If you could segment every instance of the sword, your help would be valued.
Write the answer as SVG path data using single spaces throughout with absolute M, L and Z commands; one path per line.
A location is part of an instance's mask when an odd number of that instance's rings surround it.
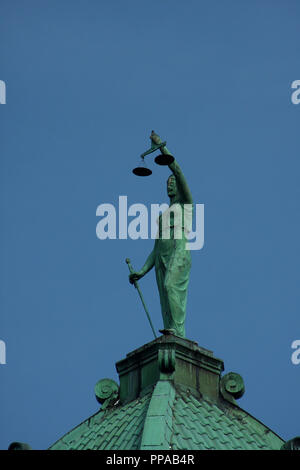
M 148 319 L 153 333 L 154 334 L 154 338 L 157 338 L 151 319 L 144 301 L 141 291 L 139 286 L 138 281 L 134 281 L 133 283 L 138 292 L 142 303 Z M 129 258 L 126 258 L 126 262 L 128 266 L 130 273 L 132 274 L 136 271 L 134 271 Z

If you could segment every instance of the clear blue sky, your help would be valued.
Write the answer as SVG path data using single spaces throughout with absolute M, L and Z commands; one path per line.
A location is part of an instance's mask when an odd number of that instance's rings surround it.
M 225 361 L 225 372 L 236 371 L 243 376 L 247 391 L 238 404 L 287 440 L 299 434 L 299 387 L 300 367 L 291 363 L 291 341 L 300 339 L 299 316 L 300 165 L 299 142 L 300 105 L 291 104 L 291 83 L 300 77 L 300 1 L 178 0 L 62 0 L 2 0 L 0 18 L 0 79 L 7 83 L 7 105 L 0 105 L 1 191 L 0 339 L 7 344 L 7 365 L 0 365 L 1 383 L 0 397 L 1 415 L 0 448 L 4 449 L 14 440 L 26 442 L 36 449 L 44 449 L 99 408 L 92 391 L 97 380 L 108 377 L 118 380 L 114 364 L 129 352 L 152 340 L 152 333 L 134 288 L 129 285 L 125 257 L 130 257 L 135 268 L 140 268 L 152 248 L 153 240 L 99 240 L 96 236 L 96 207 L 102 203 L 117 204 L 119 195 L 127 195 L 129 204 L 138 202 L 146 204 L 168 202 L 165 183 L 170 171 L 149 161 L 153 176 L 143 179 L 131 174 L 140 154 L 149 147 L 149 132 L 154 128 L 167 142 L 186 175 L 196 203 L 205 204 L 205 244 L 203 250 L 193 253 L 187 317 L 187 336 Z M 140 284 L 157 330 L 163 326 L 153 270 Z

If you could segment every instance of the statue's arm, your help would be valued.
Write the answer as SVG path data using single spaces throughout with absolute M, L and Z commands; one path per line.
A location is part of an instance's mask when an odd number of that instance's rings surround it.
M 154 248 L 146 260 L 145 264 L 144 265 L 141 270 L 133 273 L 129 275 L 129 280 L 132 284 L 136 281 L 137 281 L 150 271 L 154 266 L 155 265 L 156 249 L 156 241 L 155 244 Z
M 169 166 L 170 169 L 174 175 L 175 176 L 178 189 L 180 191 L 183 203 L 192 204 L 193 204 L 193 200 L 191 192 L 183 173 L 177 161 L 175 159 Z M 171 154 L 167 148 L 163 146 L 162 150 L 161 148 L 163 154 Z
M 143 276 L 149 272 L 154 266 L 155 262 L 155 248 L 154 248 L 146 260 L 146 261 L 144 265 L 140 271 L 140 272 L 142 275 Z

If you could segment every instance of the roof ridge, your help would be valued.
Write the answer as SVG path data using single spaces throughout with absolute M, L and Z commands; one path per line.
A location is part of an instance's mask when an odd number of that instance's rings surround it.
M 172 383 L 168 380 L 159 380 L 154 388 L 145 419 L 140 448 L 142 450 L 152 449 L 157 450 L 169 450 L 172 430 L 173 428 L 172 424 L 173 416 L 173 406 L 175 399 L 175 389 Z

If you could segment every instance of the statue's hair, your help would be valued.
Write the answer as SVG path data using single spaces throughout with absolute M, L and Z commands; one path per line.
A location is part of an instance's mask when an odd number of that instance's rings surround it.
M 171 173 L 168 178 L 167 180 L 168 182 L 170 178 L 174 178 L 176 181 L 175 175 L 172 173 Z

